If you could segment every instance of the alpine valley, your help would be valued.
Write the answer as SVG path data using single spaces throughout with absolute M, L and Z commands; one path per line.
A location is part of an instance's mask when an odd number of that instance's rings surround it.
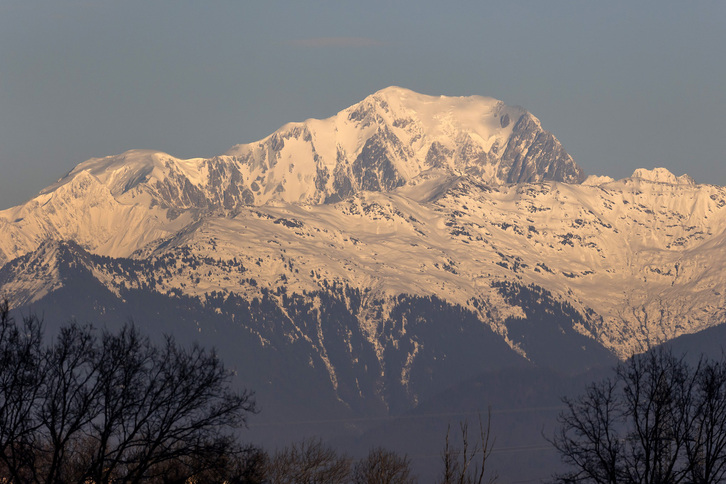
M 375 438 L 394 440 L 380 425 L 409 419 L 423 436 L 425 416 L 456 415 L 492 406 L 494 431 L 504 446 L 542 445 L 536 410 L 557 410 L 558 396 L 583 375 L 683 335 L 714 331 L 726 320 L 726 189 L 674 175 L 662 168 L 637 170 L 625 180 L 586 175 L 555 138 L 526 110 L 486 97 L 433 97 L 390 86 L 327 119 L 290 123 L 260 141 L 235 146 L 221 156 L 183 160 L 160 152 L 137 150 L 84 162 L 24 205 L 0 211 L 0 292 L 17 311 L 43 313 L 48 331 L 70 319 L 112 326 L 132 320 L 150 334 L 172 333 L 179 339 L 214 346 L 243 385 L 255 390 L 262 412 L 251 420 L 250 438 L 277 442 L 315 432 L 329 437 L 346 433 L 363 446 Z M 505 415 L 519 408 L 530 412 L 516 422 Z M 536 399 L 537 388 L 551 397 Z

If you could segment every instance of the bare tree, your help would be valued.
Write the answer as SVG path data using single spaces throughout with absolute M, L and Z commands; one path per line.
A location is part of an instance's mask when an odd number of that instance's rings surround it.
M 559 416 L 560 429 L 552 442 L 562 456 L 565 463 L 574 468 L 574 471 L 558 476 L 558 480 L 565 482 L 577 482 L 590 480 L 599 484 L 617 484 L 623 475 L 622 464 L 622 455 L 625 451 L 618 429 L 620 420 L 624 414 L 623 405 L 617 394 L 617 385 L 615 381 L 608 379 L 588 387 L 585 394 L 575 399 L 562 399 L 568 409 Z
M 3 301 L 0 305 L 0 459 L 3 464 L 5 474 L 14 481 L 21 482 L 32 478 L 31 451 L 36 445 L 35 438 L 40 425 L 34 417 L 34 404 L 38 399 L 43 387 L 43 378 L 41 350 L 42 330 L 40 321 L 32 316 L 23 319 L 20 325 L 10 316 L 8 301 Z
M 268 454 L 260 448 L 252 446 L 248 446 L 242 454 L 237 456 L 233 463 L 231 475 L 226 482 L 229 484 L 262 484 L 267 482 L 265 471 L 269 458 Z
M 443 484 L 481 484 L 487 474 L 487 463 L 493 450 L 494 441 L 491 437 L 491 409 L 488 410 L 486 426 L 485 427 L 480 415 L 478 420 L 479 424 L 479 434 L 472 445 L 470 439 L 468 421 L 460 422 L 461 447 L 456 447 L 450 444 L 450 425 L 447 431 L 444 449 L 442 453 L 442 459 L 444 468 L 442 478 L 439 482 Z M 492 484 L 498 479 L 494 473 L 488 477 L 487 483 Z
M 723 359 L 719 361 L 709 362 L 702 366 L 701 371 L 697 374 L 696 389 L 694 396 L 693 413 L 694 417 L 691 428 L 691 436 L 686 442 L 687 460 L 691 463 L 690 480 L 694 483 L 700 483 L 723 482 L 726 478 L 726 363 Z
M 133 356 L 131 371 L 123 367 L 109 370 L 109 377 L 105 378 L 103 408 L 115 409 L 103 417 L 96 426 L 96 435 L 100 436 L 99 447 L 107 450 L 96 459 L 96 469 L 104 472 L 98 477 L 108 479 L 114 469 L 122 469 L 127 482 L 138 482 L 150 474 L 158 464 L 192 456 L 199 465 L 209 462 L 213 463 L 218 456 L 234 452 L 234 437 L 223 430 L 239 427 L 246 422 L 246 415 L 254 410 L 254 403 L 249 393 L 235 394 L 227 389 L 231 375 L 224 367 L 214 352 L 209 352 L 196 345 L 187 349 L 179 347 L 171 338 L 167 338 L 163 347 L 159 348 L 149 344 L 147 339 L 140 342 L 135 330 L 131 329 L 106 342 L 103 347 L 111 347 L 105 354 L 114 354 L 113 346 L 117 345 L 116 352 Z M 121 395 L 114 395 L 114 382 L 116 390 L 121 389 Z M 127 381 L 130 387 L 123 386 Z
M 410 484 L 416 482 L 412 474 L 409 460 L 407 456 L 402 457 L 391 451 L 378 447 L 371 450 L 367 457 L 356 463 L 353 469 L 352 480 L 354 484 Z
M 246 391 L 240 393 L 229 390 L 231 375 L 214 353 L 197 346 L 181 347 L 169 336 L 162 345 L 155 345 L 129 324 L 116 334 L 104 330 L 99 338 L 94 328 L 73 323 L 62 328 L 52 344 L 44 347 L 40 322 L 31 316 L 18 325 L 9 317 L 6 302 L 0 309 L 0 453 L 8 477 L 18 482 L 54 482 L 137 483 L 163 474 L 165 466 L 174 464 L 187 478 L 220 466 L 224 459 L 243 453 L 235 438 L 234 429 L 244 425 L 248 414 L 255 411 L 253 395 Z
M 99 413 L 98 391 L 101 383 L 97 377 L 98 355 L 95 338 L 91 328 L 72 324 L 61 329 L 60 333 L 55 342 L 43 353 L 43 369 L 45 383 L 34 417 L 40 426 L 36 439 L 45 446 L 41 451 L 33 453 L 34 461 L 33 466 L 38 472 L 43 468 L 44 482 L 60 482 L 67 458 L 67 453 L 78 444 L 78 439 Z
M 571 470 L 555 477 L 560 482 L 629 483 L 720 483 L 726 476 L 726 368 L 723 362 L 701 361 L 693 367 L 682 358 L 675 357 L 669 350 L 660 348 L 643 355 L 639 355 L 618 366 L 614 377 L 590 385 L 584 394 L 574 399 L 563 399 L 568 409 L 559 416 L 560 428 L 551 441 Z
M 630 444 L 626 447 L 624 472 L 629 482 L 657 483 L 682 482 L 686 477 L 689 470 L 684 459 L 685 444 L 690 436 L 691 398 L 694 387 L 693 373 L 682 358 L 677 358 L 667 351 L 658 350 L 641 357 L 631 358 L 628 363 L 619 367 L 617 376 L 624 382 L 622 395 L 627 418 L 632 425 L 632 430 L 626 436 Z
M 347 482 L 350 474 L 350 459 L 343 455 L 338 455 L 334 449 L 325 445 L 318 439 L 307 439 L 299 443 L 295 443 L 275 453 L 270 459 L 266 474 L 270 484 L 334 484 Z

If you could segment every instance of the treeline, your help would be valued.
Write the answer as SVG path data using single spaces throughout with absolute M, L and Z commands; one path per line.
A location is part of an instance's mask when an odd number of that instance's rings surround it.
M 185 483 L 235 484 L 350 483 L 416 483 L 409 458 L 383 448 L 372 449 L 367 456 L 356 461 L 317 440 L 306 440 L 272 452 L 238 442 L 239 431 L 257 410 L 253 392 L 230 390 L 231 375 L 214 352 L 195 345 L 183 347 L 169 337 L 157 345 L 129 324 L 115 333 L 73 323 L 63 326 L 53 340 L 44 339 L 41 321 L 33 315 L 15 321 L 6 302 L 0 304 L 0 483 L 36 484 Z M 559 428 L 549 439 L 568 469 L 551 477 L 557 483 L 713 484 L 726 481 L 726 359 L 712 360 L 701 358 L 695 365 L 661 347 L 618 364 L 611 377 L 590 384 L 580 396 L 562 399 L 566 409 L 559 416 Z M 492 483 L 490 421 L 480 419 L 473 432 L 465 422 L 442 438 L 440 470 L 437 476 L 421 476 L 426 480 L 446 484 Z
M 231 375 L 214 352 L 197 346 L 182 347 L 169 337 L 157 345 L 131 324 L 114 333 L 73 322 L 63 327 L 52 341 L 45 340 L 41 321 L 32 314 L 17 322 L 10 314 L 7 301 L 0 304 L 0 482 L 59 484 L 149 483 L 154 484 L 189 483 L 411 483 L 416 481 L 408 458 L 382 448 L 373 449 L 365 458 L 355 461 L 316 440 L 306 440 L 272 453 L 238 442 L 239 429 L 245 426 L 248 416 L 257 412 L 253 392 L 235 392 L 230 389 Z M 482 483 L 491 448 L 488 423 L 480 423 L 476 437 L 470 438 L 467 424 L 460 427 L 462 447 L 453 447 L 447 434 L 443 447 L 441 483 Z
M 225 463 L 223 467 L 207 470 L 193 477 L 195 482 L 253 484 L 350 484 L 411 484 L 419 482 L 407 457 L 381 447 L 372 449 L 366 457 L 355 461 L 319 440 L 311 439 L 295 443 L 270 454 L 260 449 L 250 448 L 245 454 Z M 442 471 L 436 482 L 444 484 L 470 484 L 493 483 L 497 477 L 486 473 L 486 462 L 491 448 L 486 453 L 477 445 L 468 444 L 466 448 L 446 448 L 442 454 Z M 159 482 L 186 482 L 182 480 L 177 481 L 164 480 Z

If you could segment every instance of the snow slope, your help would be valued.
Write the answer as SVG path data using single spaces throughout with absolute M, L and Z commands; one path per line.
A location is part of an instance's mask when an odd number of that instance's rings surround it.
M 482 320 L 516 347 L 508 336 L 507 317 L 522 317 L 522 310 L 506 302 L 493 282 L 506 281 L 543 287 L 587 315 L 587 323 L 576 329 L 624 356 L 677 336 L 723 322 L 726 290 L 720 261 L 726 261 L 726 189 L 715 186 L 653 182 L 641 176 L 595 186 L 548 183 L 490 186 L 471 176 L 456 177 L 442 171 L 390 192 L 368 192 L 336 204 L 308 205 L 279 203 L 242 208 L 233 215 L 208 215 L 147 245 L 138 237 L 134 258 L 140 260 L 176 259 L 176 270 L 166 276 L 158 273 L 112 276 L 97 269 L 96 276 L 116 292 L 122 287 L 142 286 L 151 279 L 159 281 L 154 290 L 164 294 L 182 293 L 203 299 L 216 291 L 254 298 L 262 288 L 274 291 L 280 287 L 299 295 L 336 282 L 367 292 L 374 301 L 399 295 L 433 295 L 477 312 Z M 4 286 L 4 291 L 24 295 L 24 304 L 47 293 L 41 288 L 21 291 L 13 284 Z M 134 212 L 121 212 L 122 227 L 129 227 Z M 107 243 L 107 248 L 93 251 L 110 256 L 115 248 Z M 84 240 L 68 228 L 69 240 Z M 106 232 L 102 225 L 85 229 Z M 229 270 L 241 264 L 243 271 Z M 361 319 L 362 326 L 375 324 Z

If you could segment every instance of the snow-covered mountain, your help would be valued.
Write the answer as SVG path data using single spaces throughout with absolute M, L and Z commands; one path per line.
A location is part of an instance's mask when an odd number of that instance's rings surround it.
M 433 97 L 389 87 L 328 119 L 289 124 L 259 142 L 236 146 L 218 158 L 181 160 L 159 152 L 137 151 L 86 161 L 24 205 L 0 212 L 0 291 L 17 307 L 67 307 L 67 316 L 156 318 L 171 327 L 170 313 L 218 345 L 229 345 L 268 362 L 268 370 L 252 375 L 258 388 L 269 384 L 282 371 L 294 371 L 302 382 L 305 367 L 341 402 L 401 409 L 495 364 L 533 364 L 572 371 L 645 350 L 652 345 L 723 323 L 726 317 L 726 188 L 697 183 L 663 169 L 639 170 L 624 180 L 585 175 L 554 137 L 530 113 L 485 97 Z M 166 310 L 150 309 L 149 300 Z
M 190 220 L 175 221 L 177 214 L 213 211 L 232 213 L 244 206 L 261 205 L 274 201 L 313 204 L 338 201 L 365 191 L 388 191 L 404 185 L 428 170 L 436 169 L 459 175 L 470 174 L 489 184 L 554 180 L 577 183 L 584 178 L 581 170 L 552 135 L 542 129 L 537 119 L 519 107 L 510 107 L 495 99 L 479 97 L 431 97 L 394 87 L 382 90 L 328 119 L 290 123 L 259 142 L 235 146 L 223 155 L 207 159 L 180 160 L 164 153 L 137 149 L 115 156 L 95 158 L 82 163 L 28 204 L 0 213 L 0 226 L 6 235 L 0 242 L 0 263 L 34 248 L 44 239 L 73 239 L 91 250 L 124 257 L 162 233 L 173 233 Z M 71 224 L 66 218 L 85 218 L 84 224 Z M 87 219 L 90 213 L 97 213 L 99 218 Z

